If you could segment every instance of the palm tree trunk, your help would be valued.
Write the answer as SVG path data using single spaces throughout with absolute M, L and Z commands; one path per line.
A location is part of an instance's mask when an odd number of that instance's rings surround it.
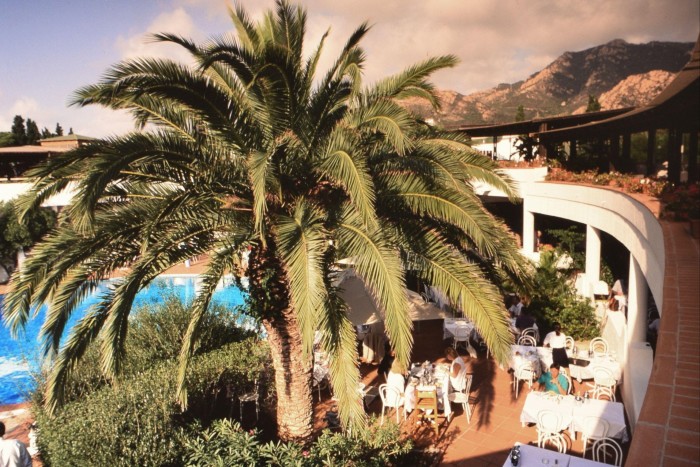
M 313 427 L 313 415 L 311 382 L 312 368 L 310 359 L 303 356 L 301 337 L 296 319 L 291 308 L 287 308 L 279 317 L 262 320 L 267 332 L 273 365 L 275 372 L 275 379 L 277 394 L 277 412 L 278 434 L 279 438 L 286 441 L 306 442 L 311 438 Z

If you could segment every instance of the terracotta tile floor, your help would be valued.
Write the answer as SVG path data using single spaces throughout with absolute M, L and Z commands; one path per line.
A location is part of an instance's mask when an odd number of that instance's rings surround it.
M 499 368 L 493 360 L 481 355 L 473 364 L 474 372 L 472 394 L 475 404 L 470 425 L 460 406 L 453 406 L 454 416 L 450 422 L 442 421 L 437 439 L 429 426 L 417 425 L 418 417 L 414 412 L 407 420 L 401 422 L 402 432 L 413 438 L 419 448 L 437 449 L 443 453 L 440 465 L 447 466 L 501 466 L 515 442 L 532 443 L 537 439 L 534 426 L 521 427 L 520 414 L 529 390 L 523 382 L 517 401 L 512 390 L 511 374 Z M 443 361 L 442 352 L 448 343 L 442 340 L 442 320 L 420 322 L 420 329 L 413 332 L 416 337 L 412 361 Z M 333 405 L 328 392 L 322 392 L 322 403 L 316 405 L 317 428 L 323 427 L 322 417 Z M 377 387 L 380 383 L 375 366 L 361 364 L 363 383 Z M 582 451 L 581 437 L 571 443 L 569 453 L 580 456 Z M 369 413 L 381 414 L 381 402 L 378 398 L 369 405 Z M 390 411 L 390 418 L 395 421 L 395 415 Z

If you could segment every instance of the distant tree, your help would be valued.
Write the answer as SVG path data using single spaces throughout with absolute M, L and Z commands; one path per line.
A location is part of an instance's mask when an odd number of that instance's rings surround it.
M 74 133 L 72 127 L 70 127 L 69 130 L 68 135 L 73 135 Z
M 524 107 L 523 105 L 519 105 L 516 112 L 515 118 L 515 122 L 521 122 L 525 120 L 525 114 Z
M 514 146 L 518 155 L 524 160 L 529 162 L 535 159 L 539 155 L 538 144 L 538 139 L 529 135 L 520 135 L 516 140 Z
M 597 98 L 593 95 L 589 94 L 587 107 L 585 111 L 587 113 L 600 111 L 601 109 L 601 105 Z
M 15 145 L 22 145 L 26 144 L 26 132 L 24 120 L 21 115 L 17 115 L 14 117 L 13 124 L 11 130 L 14 140 Z
M 13 134 L 10 132 L 0 132 L 0 147 L 2 147 L 13 146 L 15 143 Z
M 36 144 L 40 137 L 40 133 L 36 122 L 28 118 L 26 124 L 26 144 Z
M 44 127 L 41 131 L 41 138 L 43 139 L 52 137 L 53 135 L 50 130 L 46 127 Z
M 63 136 L 63 129 L 58 122 L 56 125 L 55 133 L 54 131 L 56 137 L 57 136 Z
M 13 202 L 7 203 L 0 203 L 0 257 L 3 263 L 12 263 L 16 265 L 16 259 L 18 251 L 32 246 L 51 230 L 56 225 L 57 219 L 56 213 L 52 210 L 48 208 L 39 208 L 26 215 L 23 222 L 20 222 Z

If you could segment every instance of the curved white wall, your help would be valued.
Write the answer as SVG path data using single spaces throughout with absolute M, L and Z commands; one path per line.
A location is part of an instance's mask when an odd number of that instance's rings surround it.
M 626 247 L 637 262 L 649 286 L 660 313 L 662 312 L 665 258 L 662 228 L 656 218 L 643 204 L 620 192 L 595 187 L 547 182 L 526 184 L 520 186 L 525 211 L 562 218 L 592 226 L 611 235 Z

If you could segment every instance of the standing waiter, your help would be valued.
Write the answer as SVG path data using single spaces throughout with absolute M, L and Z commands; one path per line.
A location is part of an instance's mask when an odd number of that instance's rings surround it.
M 561 332 L 561 327 L 559 323 L 554 323 L 554 331 L 547 334 L 543 342 L 543 346 L 552 348 L 553 363 L 557 364 L 561 367 L 568 368 L 569 366 L 568 357 L 566 353 L 566 335 Z

